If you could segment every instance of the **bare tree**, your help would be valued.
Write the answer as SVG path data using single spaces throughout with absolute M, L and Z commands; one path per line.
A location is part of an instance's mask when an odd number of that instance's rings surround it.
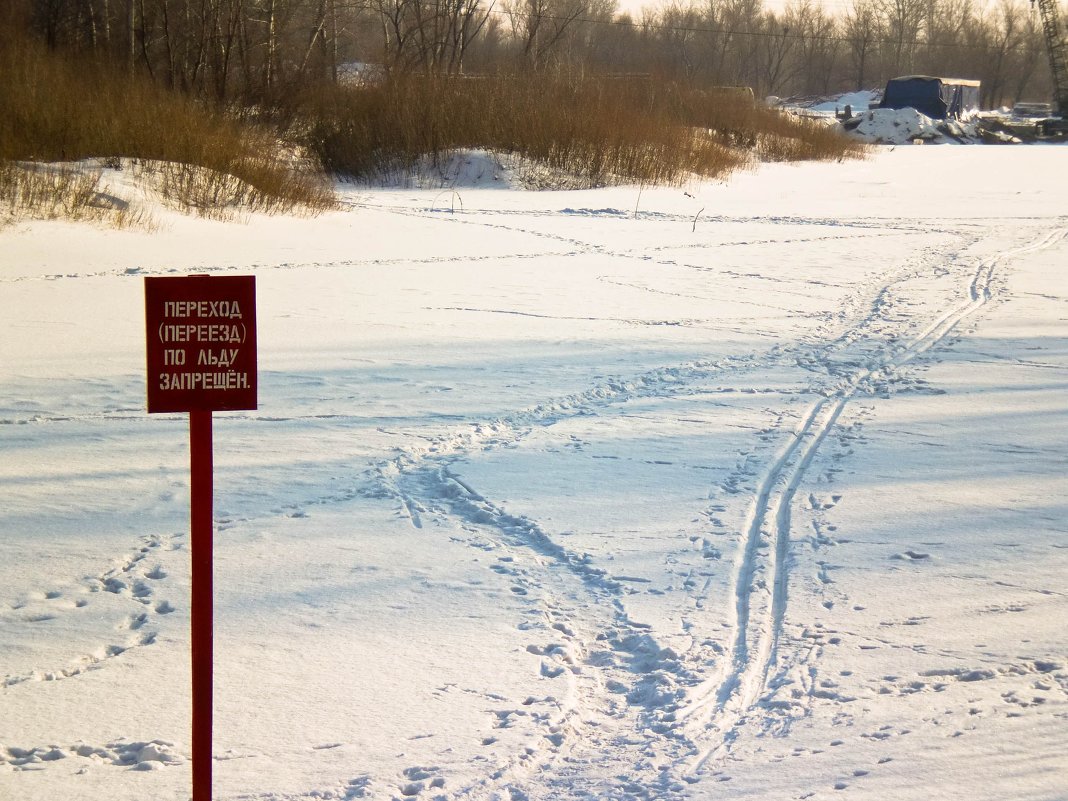
M 547 66 L 568 29 L 589 12 L 590 0 L 514 0 L 503 5 L 510 19 L 514 36 L 520 45 L 523 62 L 529 69 L 540 70 Z
M 851 85 L 857 90 L 865 89 L 872 77 L 873 66 L 872 62 L 877 58 L 879 41 L 882 35 L 881 24 L 873 0 L 854 0 L 842 21 L 843 29 L 852 70 Z
M 0 0 L 0 18 L 56 48 L 91 50 L 146 73 L 177 90 L 221 102 L 279 97 L 297 86 L 318 81 L 336 81 L 342 60 L 380 61 L 387 70 L 457 75 L 473 64 L 487 72 L 511 64 L 534 70 L 561 68 L 574 72 L 639 72 L 686 81 L 694 86 L 746 84 L 761 92 L 821 93 L 870 87 L 896 75 L 918 72 L 983 79 L 985 104 L 1043 97 L 1049 90 L 1049 76 L 1042 68 L 1045 48 L 1041 27 L 1024 0 L 854 0 L 841 15 L 831 16 L 817 0 L 793 0 L 783 12 L 769 12 L 760 0 L 673 0 L 659 9 L 647 8 L 638 16 L 616 16 L 616 0 L 503 0 L 503 16 L 491 0 Z
M 761 82 L 762 49 L 759 45 L 767 37 L 774 34 L 767 28 L 767 17 L 762 0 L 711 0 L 709 22 L 722 33 L 722 57 L 715 71 L 717 82 L 724 84 L 759 86 Z
M 784 23 L 792 31 L 796 31 L 797 45 L 795 57 L 798 63 L 794 78 L 800 92 L 826 94 L 830 92 L 838 62 L 841 44 L 837 22 L 824 11 L 823 7 L 810 0 L 800 0 L 797 4 L 787 7 Z
M 756 83 L 762 94 L 774 94 L 779 92 L 786 80 L 790 76 L 791 64 L 790 57 L 797 42 L 796 34 L 792 35 L 789 24 L 781 20 L 773 13 L 767 13 L 762 20 L 762 34 L 758 40 L 758 51 L 760 55 L 760 66 L 759 79 Z
M 891 73 L 898 74 L 909 71 L 907 67 L 913 63 L 914 56 L 927 15 L 927 0 L 874 0 L 879 14 L 883 22 L 883 28 L 887 50 L 887 65 Z
M 1046 47 L 1043 29 L 1033 6 L 1024 14 L 1021 20 L 1020 45 L 1013 53 L 1015 62 L 1012 100 L 1016 102 L 1033 97 L 1040 97 L 1039 91 L 1047 94 L 1050 90 L 1048 81 L 1036 80 L 1036 73 L 1039 63 L 1045 56 Z M 1040 90 L 1036 84 L 1041 85 Z
M 658 64 L 660 72 L 692 82 L 697 75 L 710 73 L 715 46 L 701 30 L 707 23 L 700 9 L 692 5 L 684 5 L 677 2 L 663 7 L 658 23 Z

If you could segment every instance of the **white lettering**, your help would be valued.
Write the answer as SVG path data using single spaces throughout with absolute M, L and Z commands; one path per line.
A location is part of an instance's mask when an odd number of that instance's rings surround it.
M 181 349 L 164 349 L 163 356 L 164 365 L 183 366 L 186 362 L 186 352 Z
M 240 344 L 243 339 L 242 330 L 244 326 L 220 324 L 162 324 L 159 331 L 160 341 L 166 343 L 202 342 L 207 343 L 227 343 Z
M 221 301 L 165 301 L 164 306 L 164 317 L 173 318 L 210 318 L 243 319 L 239 302 L 235 301 L 219 300 Z
M 159 389 L 165 391 L 187 391 L 194 390 L 217 391 L 227 391 L 249 389 L 249 373 L 230 370 L 225 372 L 183 372 L 159 373 Z
M 233 365 L 237 358 L 239 350 L 235 349 L 225 349 L 217 351 L 207 350 L 199 350 L 197 362 L 198 366 L 210 366 L 229 367 Z

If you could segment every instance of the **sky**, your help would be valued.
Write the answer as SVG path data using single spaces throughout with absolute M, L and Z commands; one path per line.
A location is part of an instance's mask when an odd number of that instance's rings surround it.
M 650 8 L 659 9 L 669 4 L 671 0 L 617 0 L 618 9 L 629 12 L 636 17 L 643 8 Z M 851 5 L 850 0 L 822 0 L 821 4 L 827 12 L 838 15 L 845 12 Z M 764 4 L 767 8 L 779 11 L 785 8 L 790 0 L 765 0 Z

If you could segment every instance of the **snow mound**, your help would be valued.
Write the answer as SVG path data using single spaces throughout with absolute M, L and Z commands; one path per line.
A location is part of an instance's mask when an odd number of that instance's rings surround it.
M 445 185 L 451 188 L 515 188 L 511 171 L 496 154 L 485 150 L 465 150 L 452 154 L 442 169 Z
M 392 170 L 368 179 L 358 179 L 354 182 L 374 188 L 397 188 L 441 191 L 451 193 L 448 198 L 450 204 L 463 202 L 457 193 L 461 190 L 505 189 L 518 190 L 556 190 L 589 189 L 595 185 L 587 177 L 568 173 L 518 154 L 480 149 L 459 149 L 440 157 L 424 156 L 412 164 Z
M 788 113 L 813 119 L 835 120 L 849 108 L 851 114 L 858 114 L 866 111 L 882 97 L 878 90 L 862 90 L 853 92 L 811 96 L 798 96 L 787 98 L 770 97 L 765 100 L 767 105 L 779 108 Z
M 441 158 L 425 156 L 409 167 L 395 170 L 366 181 L 356 181 L 374 187 L 434 190 L 483 189 L 518 189 L 512 168 L 496 154 L 490 151 L 477 149 L 455 151 Z
M 890 109 L 880 108 L 867 111 L 845 122 L 844 127 L 854 135 L 874 144 L 906 144 L 911 142 L 950 143 L 972 143 L 981 141 L 979 132 L 974 123 L 963 123 L 952 120 L 934 120 L 914 109 Z

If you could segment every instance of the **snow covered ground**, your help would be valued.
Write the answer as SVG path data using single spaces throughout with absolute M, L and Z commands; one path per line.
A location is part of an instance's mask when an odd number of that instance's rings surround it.
M 344 209 L 313 219 L 259 217 L 228 225 L 156 211 L 157 231 L 114 231 L 64 223 L 16 224 L 0 232 L 0 798 L 15 801 L 165 801 L 189 798 L 188 468 L 185 417 L 144 414 L 143 276 L 197 272 L 256 274 L 259 295 L 260 411 L 216 415 L 216 799 L 873 799 L 1064 800 L 1068 765 L 1068 287 L 1068 148 L 904 148 L 850 164 L 773 166 L 694 188 L 532 193 L 491 188 L 508 180 L 479 161 L 456 190 L 344 190 Z
M 881 94 L 866 90 L 836 95 L 829 99 L 815 98 L 800 102 L 782 101 L 775 103 L 791 113 L 832 124 L 841 123 L 847 134 L 869 144 L 886 145 L 929 144 L 980 144 L 986 141 L 978 117 L 962 121 L 950 119 L 933 119 L 912 108 L 894 109 L 876 107 Z M 986 131 L 991 142 L 1021 144 L 1020 140 L 1007 135 L 1000 136 Z

